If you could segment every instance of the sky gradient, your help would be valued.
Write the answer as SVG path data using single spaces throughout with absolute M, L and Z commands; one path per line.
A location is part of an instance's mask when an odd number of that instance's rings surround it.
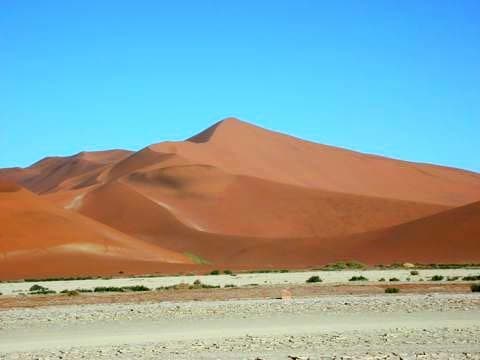
M 317 142 L 408 160 L 441 164 L 480 172 L 480 1 L 413 0 L 397 1 L 308 1 L 302 0 L 280 1 L 206 1 L 63 1 L 5 0 L 0 3 L 0 167 L 26 166 L 47 155 L 69 155 L 80 151 L 119 148 L 137 150 L 154 142 L 185 139 L 225 117 L 232 116 L 272 129 Z

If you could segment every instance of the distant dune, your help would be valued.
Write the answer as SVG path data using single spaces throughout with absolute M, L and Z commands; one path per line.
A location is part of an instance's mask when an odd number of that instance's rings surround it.
M 176 271 L 183 266 L 200 266 L 275 267 L 307 267 L 339 260 L 354 259 L 372 263 L 388 263 L 397 261 L 452 262 L 480 261 L 480 247 L 478 227 L 480 216 L 476 202 L 480 200 L 480 174 L 463 170 L 391 159 L 314 143 L 264 129 L 230 117 L 185 141 L 157 143 L 136 152 L 121 150 L 81 153 L 68 157 L 46 158 L 27 168 L 0 169 L 0 176 L 7 180 L 0 184 L 1 248 L 4 255 L 0 264 L 14 276 L 12 263 L 23 264 L 26 273 L 79 273 L 96 271 L 106 273 L 123 266 L 125 272 Z M 19 188 L 20 185 L 42 196 L 37 196 Z M 82 260 L 102 257 L 101 262 Z

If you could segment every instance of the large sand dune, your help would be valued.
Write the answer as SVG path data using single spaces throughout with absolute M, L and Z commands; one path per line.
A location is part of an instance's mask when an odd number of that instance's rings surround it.
M 41 199 L 23 190 L 13 193 L 2 192 L 2 205 L 5 209 L 7 196 L 29 197 L 28 203 L 38 203 L 74 218 L 75 228 L 68 228 L 64 223 L 52 223 L 48 231 L 58 230 L 57 238 L 62 247 L 72 236 L 94 244 L 106 240 L 98 236 L 99 228 L 108 229 L 130 244 L 124 258 L 132 260 L 161 251 L 161 262 L 187 262 L 184 252 L 196 263 L 210 262 L 212 266 L 259 267 L 307 267 L 344 259 L 355 259 L 373 263 L 386 263 L 394 261 L 451 262 L 480 261 L 476 223 L 480 223 L 473 205 L 461 208 L 480 199 L 480 174 L 453 168 L 395 160 L 314 143 L 264 129 L 230 117 L 185 141 L 160 143 L 148 146 L 137 152 L 118 150 L 77 154 L 69 157 L 46 158 L 25 169 L 16 168 L 0 170 L 1 175 L 41 195 Z M 50 248 L 56 236 L 37 236 L 34 215 L 25 211 L 8 219 L 10 225 L 22 230 L 21 237 L 35 237 L 38 248 Z M 10 240 L 8 252 L 24 250 L 16 238 L 21 234 L 9 230 L 14 241 Z M 28 258 L 33 262 L 46 254 L 37 251 Z M 67 271 L 70 265 L 58 263 L 57 268 Z M 78 256 L 87 258 L 87 251 L 77 251 Z M 85 262 L 84 270 L 91 270 L 92 265 Z M 124 270 L 142 270 L 131 265 Z M 5 239 L 5 234 L 0 245 L 6 250 Z M 119 257 L 110 257 L 109 262 L 117 261 Z M 74 271 L 82 272 L 81 266 Z
M 165 154 L 176 154 L 195 162 L 218 167 L 230 173 L 248 175 L 279 182 L 332 191 L 455 206 L 475 201 L 480 199 L 480 175 L 472 172 L 432 165 L 413 163 L 360 153 L 334 147 L 317 144 L 263 129 L 236 119 L 231 118 L 222 121 L 203 132 L 183 142 L 165 142 L 150 146 L 151 150 Z

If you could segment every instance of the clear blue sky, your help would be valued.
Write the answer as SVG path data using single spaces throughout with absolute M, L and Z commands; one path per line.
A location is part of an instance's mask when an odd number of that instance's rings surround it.
M 116 148 L 138 149 L 156 141 L 184 139 L 224 117 L 233 116 L 270 128 L 315 141 L 408 160 L 437 163 L 480 171 L 480 0 L 406 0 L 307 1 L 299 0 L 147 1 L 93 0 L 71 1 L 1 0 L 0 8 L 0 167 L 25 166 L 47 155 L 69 155 L 80 151 Z

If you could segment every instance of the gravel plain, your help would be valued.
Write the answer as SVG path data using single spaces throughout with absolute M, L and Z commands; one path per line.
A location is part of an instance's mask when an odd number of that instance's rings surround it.
M 0 310 L 0 359 L 220 359 L 457 359 L 480 359 L 480 295 L 475 293 L 465 294 L 410 294 L 342 295 L 285 300 L 244 300 L 210 301 L 155 302 L 53 306 Z

